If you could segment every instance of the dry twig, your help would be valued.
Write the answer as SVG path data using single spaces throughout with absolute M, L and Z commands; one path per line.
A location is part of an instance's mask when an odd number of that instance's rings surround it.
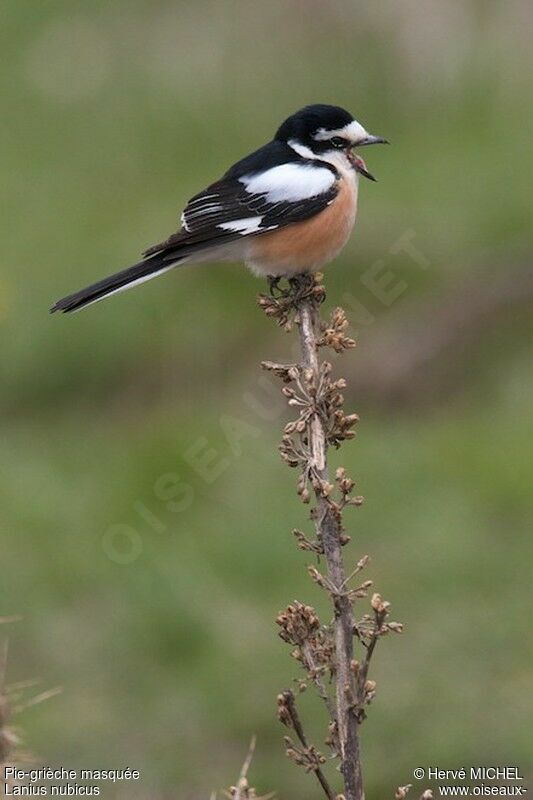
M 253 735 L 247 755 L 241 769 L 236 786 L 232 786 L 223 794 L 230 800 L 270 800 L 274 797 L 273 793 L 259 797 L 254 787 L 250 786 L 247 778 L 255 750 L 256 742 L 256 737 Z M 212 795 L 211 800 L 216 800 L 216 795 Z
M 372 597 L 372 613 L 355 622 L 353 609 L 356 599 L 367 597 L 372 581 L 366 581 L 352 589 L 350 582 L 368 563 L 368 556 L 361 558 L 347 576 L 342 549 L 351 540 L 344 531 L 343 514 L 346 507 L 362 505 L 363 497 L 354 494 L 355 482 L 339 467 L 332 481 L 328 472 L 327 455 L 329 446 L 339 447 L 345 440 L 353 438 L 358 415 L 343 413 L 345 379 L 331 379 L 331 363 L 319 360 L 319 348 L 330 347 L 338 354 L 355 347 L 355 342 L 346 335 L 348 322 L 342 309 L 336 307 L 327 322 L 320 321 L 319 308 L 325 297 L 320 275 L 303 275 L 290 280 L 287 290 L 271 286 L 271 295 L 260 295 L 258 305 L 287 331 L 298 325 L 301 359 L 299 364 L 262 363 L 263 368 L 270 371 L 284 382 L 283 393 L 298 416 L 286 425 L 280 448 L 281 457 L 287 465 L 299 470 L 298 493 L 303 503 L 314 503 L 311 513 L 316 538 L 312 539 L 300 530 L 293 531 L 300 549 L 325 557 L 326 574 L 311 566 L 307 569 L 313 581 L 329 595 L 333 610 L 332 623 L 322 626 L 313 608 L 295 601 L 277 617 L 281 638 L 295 647 L 293 655 L 300 663 L 325 704 L 329 717 L 327 743 L 338 760 L 343 779 L 343 795 L 335 795 L 321 769 L 325 759 L 307 740 L 297 713 L 293 693 L 287 690 L 278 696 L 278 716 L 283 723 L 294 729 L 301 747 L 286 737 L 287 755 L 307 771 L 315 773 L 328 798 L 341 797 L 345 800 L 364 800 L 359 741 L 359 727 L 375 694 L 376 683 L 368 679 L 369 667 L 378 639 L 390 631 L 401 632 L 401 624 L 387 621 L 390 605 L 377 594 Z M 363 650 L 361 662 L 354 659 L 354 636 Z M 308 685 L 300 681 L 301 690 Z

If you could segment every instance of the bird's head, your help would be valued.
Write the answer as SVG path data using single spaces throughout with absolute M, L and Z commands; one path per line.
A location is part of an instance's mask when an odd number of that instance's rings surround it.
M 364 160 L 353 152 L 354 148 L 376 144 L 387 144 L 387 139 L 369 134 L 361 124 L 355 120 L 351 114 L 340 107 L 321 104 L 308 106 L 298 111 L 285 120 L 278 130 L 275 138 L 286 143 L 303 157 L 327 161 L 338 167 L 351 168 L 371 180 L 376 180 L 367 169 Z

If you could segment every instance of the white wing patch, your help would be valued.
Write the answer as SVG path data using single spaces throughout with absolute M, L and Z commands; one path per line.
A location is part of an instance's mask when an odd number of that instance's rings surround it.
M 243 177 L 239 179 L 244 185 L 247 192 L 251 194 L 264 194 L 268 202 L 272 203 L 283 202 L 296 202 L 317 196 L 326 192 L 331 188 L 335 181 L 335 176 L 329 169 L 293 163 L 287 163 L 272 168 L 262 173 Z
M 164 242 L 146 251 L 148 255 L 165 252 L 172 253 L 175 249 L 205 246 L 231 241 L 237 242 L 241 237 L 252 236 L 310 218 L 324 209 L 337 196 L 339 172 L 322 165 L 300 162 L 282 163 L 260 172 L 256 172 L 233 178 L 229 174 L 191 199 L 182 215 L 182 229 Z
M 255 216 L 235 220 L 219 224 L 217 227 L 226 230 L 233 232 L 237 232 L 242 235 L 246 235 L 262 231 L 273 229 L 278 226 L 269 226 L 263 229 L 261 225 L 263 218 L 262 216 Z

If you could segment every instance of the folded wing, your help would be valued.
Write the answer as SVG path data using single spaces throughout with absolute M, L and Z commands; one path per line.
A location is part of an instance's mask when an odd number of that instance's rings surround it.
M 250 235 L 255 235 L 310 218 L 324 209 L 331 203 L 337 194 L 336 175 L 331 169 L 306 163 L 280 164 L 260 173 L 244 175 L 238 178 L 223 178 L 192 198 L 187 205 L 181 217 L 182 229 L 164 241 L 146 250 L 144 256 L 151 256 L 159 252 L 167 261 L 174 259 L 183 248 L 203 246 L 208 247 L 214 246 Z
M 248 171 L 240 174 L 234 168 L 221 179 L 191 199 L 182 214 L 182 229 L 164 241 L 147 249 L 143 254 L 143 260 L 58 301 L 51 310 L 66 312 L 78 310 L 110 295 L 146 281 L 180 264 L 208 259 L 211 251 L 216 259 L 218 248 L 250 236 L 256 236 L 310 218 L 326 208 L 337 195 L 337 176 L 334 170 L 308 161 L 301 160 L 272 165 L 268 169 Z

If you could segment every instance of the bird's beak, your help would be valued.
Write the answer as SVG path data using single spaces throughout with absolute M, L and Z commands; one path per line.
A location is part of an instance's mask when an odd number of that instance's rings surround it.
M 352 152 L 350 159 L 356 171 L 368 179 L 376 182 L 376 178 L 367 170 L 366 165 L 363 159 Z M 353 149 L 363 146 L 374 144 L 389 144 L 388 140 L 382 137 L 367 134 L 364 138 L 360 140 L 355 144 L 353 145 Z
M 353 154 L 351 160 L 354 167 L 357 172 L 373 182 L 377 180 L 367 169 L 364 160 L 360 157 Z
M 365 146 L 375 144 L 389 144 L 389 141 L 385 138 L 368 134 L 366 137 L 356 143 L 355 147 Z

